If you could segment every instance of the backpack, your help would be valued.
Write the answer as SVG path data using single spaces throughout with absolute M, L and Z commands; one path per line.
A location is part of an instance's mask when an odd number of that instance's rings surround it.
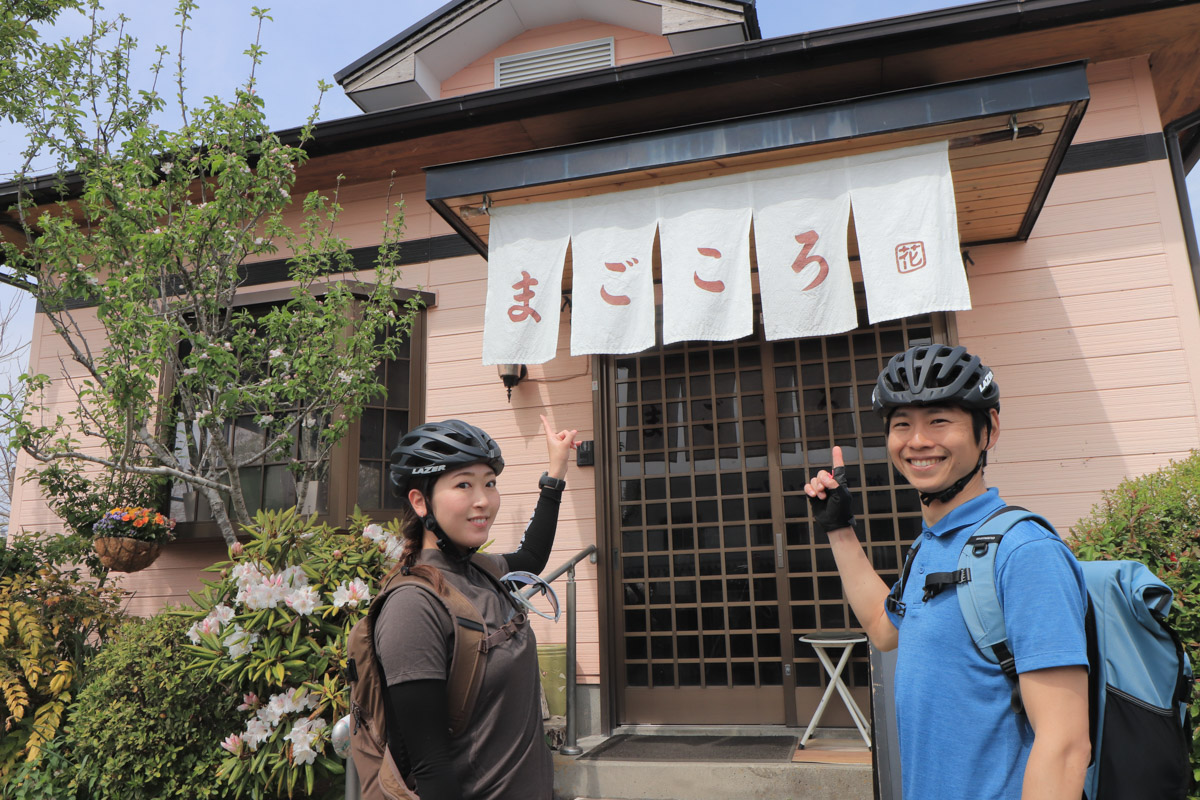
M 403 757 L 399 764 L 388 746 L 386 694 L 387 689 L 375 646 L 374 632 L 376 619 L 388 595 L 404 585 L 417 586 L 442 605 L 455 623 L 447 684 L 448 710 L 451 738 L 461 734 L 472 715 L 484 674 L 487 651 L 514 635 L 527 619 L 520 613 L 501 628 L 489 633 L 480 613 L 468 598 L 446 580 L 446 595 L 438 594 L 427 580 L 417 575 L 406 575 L 396 572 L 387 579 L 372 602 L 368 613 L 353 626 L 347 640 L 348 660 L 345 675 L 350 687 L 351 750 L 360 783 L 362 800 L 419 800 L 408 777 L 410 766 Z M 493 563 L 477 553 L 471 561 L 502 590 Z
M 1141 563 L 1130 561 L 1080 562 L 1088 595 L 1086 622 L 1089 668 L 1089 720 L 1092 756 L 1084 784 L 1086 800 L 1124 800 L 1135 796 L 1147 800 L 1183 800 L 1192 786 L 1191 727 L 1187 711 L 1193 685 L 1191 666 L 1178 636 L 1166 621 L 1173 597 L 1172 590 Z M 1023 713 L 1014 658 L 1008 648 L 1003 613 L 995 586 L 995 559 L 1003 535 L 1021 520 L 1032 520 L 1054 533 L 1053 525 L 1040 516 L 1014 505 L 994 512 L 964 544 L 955 572 L 932 573 L 926 578 L 924 600 L 954 584 L 964 621 L 980 654 L 1003 669 L 1012 684 L 1012 706 L 1016 713 Z M 890 609 L 897 609 L 920 539 L 907 555 L 900 580 L 887 601 Z

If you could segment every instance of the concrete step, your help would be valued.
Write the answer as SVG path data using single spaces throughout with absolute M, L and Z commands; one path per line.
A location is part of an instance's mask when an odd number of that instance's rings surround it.
M 832 738 L 813 739 L 799 756 L 807 761 L 749 763 L 741 762 L 662 762 L 623 760 L 581 760 L 555 753 L 555 794 L 563 800 L 758 800 L 873 800 L 873 780 L 869 754 L 862 742 L 844 738 L 846 732 L 834 731 Z M 581 739 L 579 745 L 585 753 L 605 741 L 607 737 L 595 736 Z M 754 731 L 765 735 L 783 732 L 798 736 L 796 729 L 760 727 Z M 733 735 L 705 728 L 705 735 Z M 682 729 L 670 728 L 669 733 L 680 734 Z M 633 733 L 633 729 L 620 729 L 616 732 Z M 648 733 L 643 726 L 636 733 Z M 836 763 L 854 761 L 866 763 Z

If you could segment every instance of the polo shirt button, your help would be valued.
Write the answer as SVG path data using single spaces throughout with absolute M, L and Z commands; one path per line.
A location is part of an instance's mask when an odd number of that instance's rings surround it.
M 928 539 L 932 539 L 932 535 L 933 536 L 931 532 L 926 532 L 924 535 L 925 539 L 930 540 Z
M 918 572 L 922 574 L 926 571 L 925 570 L 923 566 L 918 568 Z

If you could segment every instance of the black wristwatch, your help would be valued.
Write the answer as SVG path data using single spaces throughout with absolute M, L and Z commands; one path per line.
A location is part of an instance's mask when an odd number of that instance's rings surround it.
M 565 479 L 561 479 L 550 477 L 547 471 L 543 473 L 538 482 L 539 488 L 547 488 L 560 491 L 565 489 L 566 483 Z

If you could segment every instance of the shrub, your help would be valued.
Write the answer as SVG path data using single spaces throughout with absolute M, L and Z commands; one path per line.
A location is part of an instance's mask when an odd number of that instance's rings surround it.
M 0 786 L 0 800 L 73 800 L 77 797 L 73 784 L 75 766 L 61 753 L 63 736 L 59 736 L 42 746 L 40 758 L 34 762 L 21 762 L 10 775 L 7 781 Z
M 62 751 L 74 764 L 73 785 L 79 796 L 93 800 L 199 800 L 224 797 L 224 787 L 218 788 L 217 772 L 223 752 L 210 745 L 224 729 L 236 724 L 238 715 L 227 693 L 214 683 L 198 682 L 183 670 L 186 621 L 168 611 L 146 620 L 132 619 L 126 622 L 92 661 L 89 680 L 72 704 L 63 737 Z
M 54 739 L 76 690 L 82 685 L 85 664 L 120 621 L 122 592 L 92 581 L 78 565 L 90 543 L 85 537 L 28 535 L 10 540 L 0 554 L 0 719 L 3 725 L 0 741 L 0 789 L 18 764 L 38 762 L 44 746 Z
M 322 796 L 339 794 L 345 767 L 328 746 L 332 724 L 347 713 L 347 696 L 342 671 L 346 666 L 346 640 L 350 629 L 364 614 L 377 581 L 389 570 L 400 550 L 394 521 L 388 530 L 355 513 L 348 536 L 289 511 L 259 513 L 253 525 L 245 529 L 250 541 L 234 547 L 232 560 L 209 568 L 220 572 L 221 580 L 207 583 L 205 592 L 194 596 L 199 610 L 189 615 L 193 677 L 218 681 L 239 699 L 244 722 L 230 727 L 223 742 L 213 739 L 208 746 L 229 751 L 219 771 L 234 797 Z
M 1124 481 L 1113 490 L 1106 492 L 1090 514 L 1073 526 L 1071 544 L 1078 557 L 1087 560 L 1133 560 L 1143 562 L 1174 591 L 1174 602 L 1170 621 L 1180 636 L 1194 667 L 1200 657 L 1200 451 L 1195 451 L 1187 458 L 1170 464 L 1157 472 Z M 1200 739 L 1193 735 L 1192 762 L 1195 775 L 1200 781 Z M 1200 719 L 1200 696 L 1194 696 L 1191 706 L 1192 720 Z

